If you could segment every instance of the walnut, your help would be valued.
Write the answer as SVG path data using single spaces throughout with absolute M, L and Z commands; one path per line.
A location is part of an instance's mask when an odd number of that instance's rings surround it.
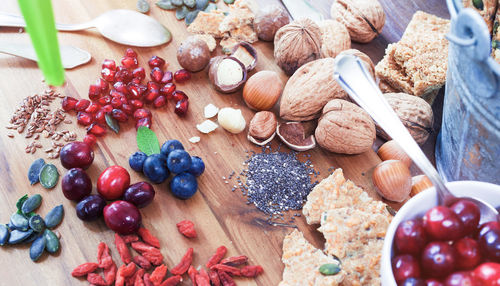
M 353 55 L 358 57 L 362 60 L 365 65 L 365 66 L 372 76 L 375 81 L 376 77 L 375 72 L 375 67 L 373 62 L 372 61 L 369 56 L 362 52 L 356 49 L 351 49 L 343 51 L 338 55 Z
M 298 20 L 284 26 L 277 31 L 274 40 L 274 56 L 276 59 L 278 65 L 284 70 L 287 75 L 291 75 L 301 66 L 309 62 L 320 58 L 321 38 L 321 33 L 318 25 L 311 20 L 306 18 Z
M 334 0 L 334 1 L 331 7 L 331 17 L 336 20 L 345 24 L 353 41 L 363 43 L 367 43 L 374 39 L 381 31 L 385 23 L 385 14 L 383 9 L 378 0 Z
M 290 19 L 286 11 L 282 6 L 278 5 L 268 5 L 260 10 L 255 17 L 254 23 L 254 27 L 256 31 L 259 38 L 264 41 L 273 41 L 276 33 L 279 29 L 285 25 L 289 24 Z
M 343 51 L 351 48 L 351 39 L 348 31 L 344 24 L 335 20 L 323 20 L 318 24 L 320 28 L 322 44 L 321 45 L 321 57 L 330 57 L 335 58 L 339 53 Z

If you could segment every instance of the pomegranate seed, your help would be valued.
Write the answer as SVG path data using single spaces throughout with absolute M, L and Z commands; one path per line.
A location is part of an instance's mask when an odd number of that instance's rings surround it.
M 133 74 L 134 80 L 136 78 L 142 81 L 145 77 L 145 69 L 142 67 L 138 67 L 132 71 L 132 76 Z
M 144 101 L 148 103 L 152 103 L 159 95 L 159 91 L 157 90 L 147 90 L 144 96 Z
M 100 78 L 96 80 L 96 86 L 97 84 L 100 88 L 101 89 L 101 93 L 105 93 L 109 90 L 109 86 L 108 81 L 107 83 L 104 79 Z
M 165 60 L 160 57 L 156 56 L 152 56 L 148 62 L 149 67 L 152 69 L 156 67 L 161 68 L 165 64 Z
M 88 134 L 84 137 L 83 142 L 85 143 L 91 147 L 92 147 L 96 144 L 97 140 L 97 138 L 92 134 Z
M 162 79 L 164 74 L 162 70 L 160 68 L 156 67 L 152 69 L 150 73 L 150 76 L 152 80 L 159 83 Z
M 135 57 L 126 57 L 128 56 L 121 58 L 121 64 L 128 69 L 133 69 L 137 68 L 138 64 L 137 58 Z
M 172 98 L 176 103 L 183 100 L 188 100 L 188 96 L 182 91 L 178 90 L 175 90 L 172 94 Z
M 133 115 L 134 119 L 137 120 L 145 118 L 151 118 L 152 115 L 150 111 L 147 109 L 140 108 L 135 111 Z
M 152 122 L 151 118 L 149 117 L 145 117 L 147 118 L 142 118 L 137 121 L 136 124 L 136 131 L 139 127 L 144 126 L 150 128 L 151 128 Z
M 111 114 L 113 118 L 120 122 L 126 122 L 128 120 L 128 116 L 125 113 L 125 112 L 120 109 L 113 109 Z
M 75 106 L 75 110 L 78 111 L 83 111 L 90 105 L 90 101 L 87 99 L 79 99 Z
M 70 111 L 75 109 L 75 106 L 78 101 L 75 98 L 67 96 L 62 100 L 62 109 L 65 111 Z
M 159 95 L 161 96 L 159 96 L 154 100 L 153 105 L 155 108 L 159 108 L 165 106 L 167 102 L 166 98 L 167 97 Z
M 129 48 L 127 48 L 125 54 L 126 58 L 127 57 L 137 58 L 137 54 L 133 49 Z
M 132 83 L 137 84 L 141 84 L 142 80 L 143 79 L 135 77 L 129 82 Z
M 122 106 L 122 110 L 128 115 L 133 115 L 135 109 L 133 108 L 135 107 L 129 104 L 123 104 Z
M 147 84 L 147 90 L 158 90 L 160 89 L 160 85 L 158 83 L 151 81 L 150 80 Z
M 118 98 L 120 99 L 122 106 L 124 104 L 128 104 L 128 100 L 125 96 L 123 97 Z
M 115 71 L 116 69 L 116 64 L 114 60 L 108 59 L 104 59 L 104 60 L 102 64 L 102 69 L 104 69 L 106 68 L 110 70 Z
M 136 99 L 140 98 L 147 88 L 144 85 L 131 82 L 127 86 L 129 93 L 130 97 Z
M 95 122 L 101 123 L 105 123 L 105 117 L 106 111 L 105 111 L 102 109 L 100 110 L 95 114 L 94 118 Z
M 121 99 L 119 97 L 115 97 L 111 100 L 111 104 L 113 108 L 121 108 L 122 104 Z
M 110 104 L 111 102 L 112 97 L 108 95 L 104 96 L 98 99 L 98 103 L 104 106 L 105 105 Z
M 174 80 L 179 83 L 182 83 L 188 81 L 191 77 L 191 73 L 184 69 L 180 69 L 174 73 Z
M 185 116 L 187 112 L 189 104 L 187 98 L 186 100 L 182 100 L 177 102 L 175 106 L 174 112 L 179 116 Z
M 117 81 L 121 81 L 125 83 L 127 83 L 131 81 L 132 80 L 132 76 L 130 72 L 125 67 L 121 66 L 119 66 L 116 72 L 115 76 L 115 80 Z
M 167 99 L 171 99 L 173 98 L 173 94 L 176 89 L 176 87 L 174 83 L 166 83 L 160 90 L 160 94 L 165 95 Z
M 124 94 L 114 89 L 112 89 L 109 93 L 112 99 L 113 98 L 119 98 L 124 96 Z
M 101 110 L 102 110 L 106 113 L 108 113 L 112 111 L 113 107 L 111 104 L 109 104 L 104 106 L 103 106 Z
M 101 108 L 100 104 L 93 102 L 85 109 L 85 112 L 94 114 L 95 113 L 99 110 L 101 109 Z
M 100 96 L 102 91 L 100 85 L 94 84 L 92 85 L 90 85 L 89 88 L 88 97 L 92 100 L 97 100 Z
M 115 71 L 108 68 L 103 68 L 101 71 L 101 75 L 104 80 L 108 82 L 114 82 L 116 74 L 116 72 Z
M 120 92 L 125 95 L 127 95 L 129 91 L 128 90 L 127 85 L 126 85 L 122 82 L 118 81 L 114 83 L 113 87 L 116 91 Z
M 136 109 L 141 108 L 145 105 L 144 104 L 141 100 L 133 99 L 128 102 Z
M 85 126 L 92 124 L 93 120 L 93 116 L 90 114 L 82 111 L 77 113 L 77 120 L 78 124 Z
M 87 130 L 87 134 L 92 134 L 98 137 L 100 137 L 106 134 L 106 127 L 99 123 L 93 123 Z
M 168 83 L 172 83 L 173 81 L 173 75 L 171 71 L 166 71 L 164 74 L 164 75 L 161 80 L 160 83 L 164 84 Z

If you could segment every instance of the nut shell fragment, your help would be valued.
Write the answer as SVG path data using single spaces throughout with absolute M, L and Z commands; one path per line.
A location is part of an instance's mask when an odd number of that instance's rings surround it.
M 240 89 L 246 81 L 247 77 L 247 72 L 245 66 L 237 58 L 231 57 L 218 56 L 210 59 L 209 72 L 209 78 L 213 85 L 216 90 L 225 93 L 231 93 L 236 91 Z
M 276 130 L 278 122 L 274 113 L 267 111 L 261 111 L 256 113 L 252 119 L 249 124 L 249 129 L 247 137 L 249 141 L 257 145 L 261 146 L 265 145 L 270 142 L 274 138 L 276 134 Z
M 314 135 L 310 135 L 306 138 L 305 129 L 301 122 L 287 122 L 279 125 L 276 132 L 281 141 L 287 145 L 290 149 L 297 151 L 306 151 L 312 149 L 316 146 L 316 141 Z
M 257 63 L 258 59 L 257 52 L 253 46 L 250 43 L 246 42 L 241 42 L 234 47 L 233 48 L 231 56 L 236 58 L 242 62 L 246 68 L 247 71 L 250 71 L 254 69 Z

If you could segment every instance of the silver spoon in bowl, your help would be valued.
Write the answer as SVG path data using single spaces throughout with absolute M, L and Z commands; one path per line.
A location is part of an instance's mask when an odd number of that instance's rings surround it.
M 79 24 L 56 24 L 56 29 L 60 31 L 76 31 L 83 30 L 95 27 L 103 36 L 113 41 L 126 45 L 142 47 L 148 47 L 157 46 L 171 41 L 171 34 L 169 30 L 156 20 L 151 17 L 135 11 L 122 9 L 106 11 L 96 18 L 88 22 Z M 25 23 L 22 16 L 0 13 L 0 26 L 13 27 L 25 27 Z
M 438 204 L 448 206 L 456 202 L 459 198 L 453 195 L 446 186 L 444 182 L 434 167 L 411 136 L 387 101 L 360 59 L 352 55 L 346 55 L 344 56 L 338 56 L 335 61 L 335 71 L 334 76 L 339 84 L 348 92 L 352 99 L 358 103 L 378 124 L 391 138 L 397 142 L 400 146 L 421 170 L 428 177 L 435 187 L 438 195 Z M 498 211 L 491 205 L 481 200 L 471 197 L 462 197 L 459 199 L 466 199 L 472 201 L 479 207 L 481 214 L 480 223 L 499 220 Z

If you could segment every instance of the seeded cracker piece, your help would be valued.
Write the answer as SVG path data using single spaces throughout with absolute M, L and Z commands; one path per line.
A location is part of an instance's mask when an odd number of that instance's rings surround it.
M 481 0 L 482 7 L 477 7 L 472 3 L 477 2 L 479 1 L 476 0 L 462 0 L 463 6 L 467 8 L 471 8 L 477 11 L 485 21 L 488 27 L 490 34 L 492 33 L 493 25 L 495 17 L 495 13 L 497 10 L 498 0 Z
M 206 42 L 210 52 L 213 52 L 215 49 L 217 44 L 215 39 L 212 35 L 206 34 L 197 34 L 196 37 Z
M 224 20 L 225 16 L 223 12 L 219 10 L 213 10 L 207 13 L 202 11 L 201 10 L 193 22 L 188 27 L 188 32 L 195 34 L 208 34 L 216 38 L 222 38 L 225 34 L 219 30 L 219 26 L 223 20 Z
M 283 244 L 283 253 L 282 260 L 285 265 L 285 268 L 283 274 L 283 279 L 278 286 L 335 286 L 342 282 L 345 276 L 345 272 L 343 270 L 336 275 L 328 276 L 322 275 L 319 271 L 319 267 L 324 264 L 331 263 L 338 264 L 337 260 L 324 254 L 321 250 L 317 249 L 308 242 L 300 231 L 294 230 L 293 232 L 285 237 Z
M 238 41 L 246 41 L 250 43 L 256 42 L 258 38 L 253 28 L 253 23 L 255 15 L 249 7 L 249 6 L 241 3 L 245 1 L 238 1 L 233 5 L 231 7 L 229 13 L 219 25 L 219 31 L 230 35 L 230 37 Z
M 222 52 L 226 54 L 231 54 L 233 47 L 239 43 L 240 42 L 235 39 L 231 38 L 225 38 L 220 41 L 220 45 L 222 49 Z
M 346 276 L 344 280 L 341 284 L 343 286 L 376 285 L 381 285 L 380 274 L 379 272 L 380 266 L 381 255 L 384 242 L 383 240 L 371 240 L 368 244 L 363 246 L 363 248 L 358 255 L 342 261 L 342 266 L 346 273 Z

